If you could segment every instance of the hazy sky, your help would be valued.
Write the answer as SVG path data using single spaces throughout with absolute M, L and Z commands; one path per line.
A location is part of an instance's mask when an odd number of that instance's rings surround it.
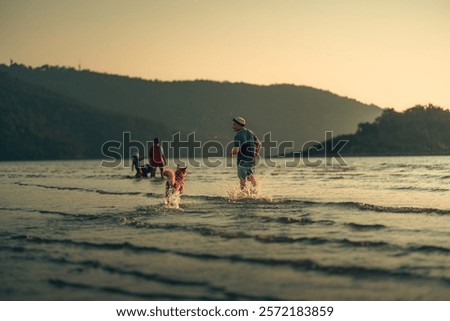
M 367 103 L 403 110 L 414 105 L 431 103 L 446 108 L 450 108 L 450 0 L 220 0 L 0 0 L 0 63 L 9 63 L 10 59 L 29 66 L 52 65 L 78 67 L 103 72 L 161 80 L 186 80 L 203 79 L 260 84 L 286 83 L 310 86 L 323 89 Z

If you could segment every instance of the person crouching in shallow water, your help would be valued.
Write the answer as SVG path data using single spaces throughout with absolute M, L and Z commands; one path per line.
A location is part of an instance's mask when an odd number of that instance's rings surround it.
M 256 180 L 254 176 L 256 157 L 259 153 L 261 147 L 261 143 L 255 134 L 249 129 L 245 128 L 246 122 L 244 118 L 240 117 L 233 118 L 233 129 L 236 133 L 234 137 L 234 146 L 231 152 L 231 158 L 237 155 L 238 177 L 240 180 L 240 186 L 241 190 L 245 189 L 247 180 L 251 182 L 252 186 L 256 188 Z
M 143 164 L 144 158 L 140 157 L 138 152 L 134 152 L 132 156 L 132 162 L 133 166 L 132 169 L 133 171 L 133 167 L 136 171 L 135 178 L 148 177 L 148 174 L 151 170 L 149 165 L 147 164 L 144 166 Z
M 132 163 L 133 167 L 136 171 L 135 178 L 142 177 L 142 175 L 143 175 L 141 162 L 143 161 L 143 158 L 140 158 L 138 152 L 134 152 L 132 156 Z
M 163 149 L 162 148 L 160 144 L 159 138 L 155 138 L 152 146 L 149 150 L 149 159 L 151 170 L 151 177 L 155 177 L 156 171 L 156 170 L 159 166 L 160 170 L 161 178 L 163 178 L 163 173 L 164 167 L 166 164 L 166 160 Z

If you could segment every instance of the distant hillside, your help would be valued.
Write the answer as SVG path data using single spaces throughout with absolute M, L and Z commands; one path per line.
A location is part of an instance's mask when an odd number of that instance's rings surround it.
M 397 112 L 392 109 L 387 109 L 372 123 L 363 123 L 359 125 L 355 134 L 351 135 L 344 135 L 332 138 L 334 147 L 338 141 L 348 140 L 348 142 L 339 152 L 340 155 L 450 155 L 450 111 L 431 105 L 427 106 L 417 106 L 409 109 L 402 113 Z M 315 147 L 321 155 L 325 149 L 332 151 L 332 141 L 329 140 L 321 144 L 327 148 L 322 149 Z
M 132 116 L 126 117 L 120 114 L 97 110 L 84 104 L 45 89 L 16 79 L 0 71 L 0 160 L 72 159 L 79 158 L 102 158 L 101 148 L 104 143 L 111 140 L 122 141 L 122 132 L 127 131 L 131 133 L 131 139 L 145 141 L 150 139 L 156 134 L 169 135 L 169 130 L 162 125 Z
M 176 131 L 180 130 L 185 133 L 195 132 L 198 140 L 216 140 L 227 144 L 233 137 L 231 122 L 232 117 L 239 115 L 247 119 L 248 127 L 254 130 L 260 137 L 267 132 L 272 132 L 272 139 L 279 141 L 294 141 L 296 146 L 301 147 L 306 140 L 324 140 L 324 131 L 332 131 L 336 134 L 353 133 L 359 123 L 372 121 L 382 113 L 378 106 L 363 104 L 355 100 L 333 94 L 329 92 L 304 86 L 284 85 L 260 86 L 238 83 L 222 83 L 210 81 L 186 81 L 170 82 L 152 81 L 97 73 L 89 71 L 80 71 L 70 68 L 44 66 L 37 68 L 31 68 L 21 65 L 13 64 L 12 66 L 0 65 L 0 70 L 33 84 L 37 84 L 105 111 L 112 111 L 136 116 L 142 119 L 159 122 Z

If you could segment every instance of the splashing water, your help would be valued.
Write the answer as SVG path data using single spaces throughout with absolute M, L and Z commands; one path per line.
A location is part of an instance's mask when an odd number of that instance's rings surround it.
M 178 191 L 176 192 L 171 194 L 166 198 L 164 199 L 164 203 L 166 208 L 175 209 L 179 209 L 179 208 L 181 197 L 180 193 Z
M 226 190 L 228 195 L 228 202 L 235 202 L 241 200 L 260 200 L 272 203 L 273 199 L 272 195 L 262 195 L 260 191 L 261 191 L 261 184 L 258 180 L 257 186 L 252 186 L 249 183 L 243 190 L 239 187 L 235 186 L 228 186 Z

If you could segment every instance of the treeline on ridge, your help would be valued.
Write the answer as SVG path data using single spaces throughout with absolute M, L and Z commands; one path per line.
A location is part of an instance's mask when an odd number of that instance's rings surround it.
M 279 142 L 292 141 L 300 148 L 305 141 L 324 139 L 324 131 L 329 130 L 337 134 L 346 134 L 355 132 L 358 123 L 372 121 L 381 114 L 382 109 L 374 105 L 364 104 L 348 97 L 343 97 L 324 90 L 288 84 L 259 85 L 202 80 L 170 81 L 148 80 L 64 67 L 46 66 L 33 68 L 13 63 L 8 66 L 0 64 L 0 71 L 4 71 L 14 77 L 35 85 L 39 85 L 100 110 L 135 116 L 139 118 L 163 124 L 167 127 L 185 134 L 195 133 L 195 139 L 202 141 L 214 140 L 226 145 L 234 135 L 231 126 L 233 117 L 240 116 L 246 118 L 250 128 L 261 137 L 270 131 L 273 139 Z M 170 137 L 160 137 L 167 141 Z
M 372 123 L 367 122 L 359 124 L 356 133 L 351 135 L 341 135 L 327 141 L 308 150 L 303 151 L 303 154 L 307 153 L 312 154 L 323 154 L 334 150 L 342 155 L 362 155 L 366 156 L 389 155 L 450 155 L 450 111 L 434 105 L 430 104 L 427 106 L 418 105 L 403 112 L 397 112 L 392 109 L 385 109 L 380 117 L 379 117 Z M 336 149 L 336 144 L 340 141 L 349 141 L 340 150 Z
M 0 110 L 1 114 L 0 123 L 0 160 L 32 160 L 102 158 L 102 145 L 106 142 L 114 140 L 122 143 L 123 132 L 131 132 L 131 139 L 143 142 L 153 139 L 153 135 L 169 135 L 169 131 L 164 125 L 141 119 L 132 115 L 125 117 L 121 114 L 98 110 L 88 105 L 38 86 L 33 85 L 11 77 L 4 72 L 0 72 Z

